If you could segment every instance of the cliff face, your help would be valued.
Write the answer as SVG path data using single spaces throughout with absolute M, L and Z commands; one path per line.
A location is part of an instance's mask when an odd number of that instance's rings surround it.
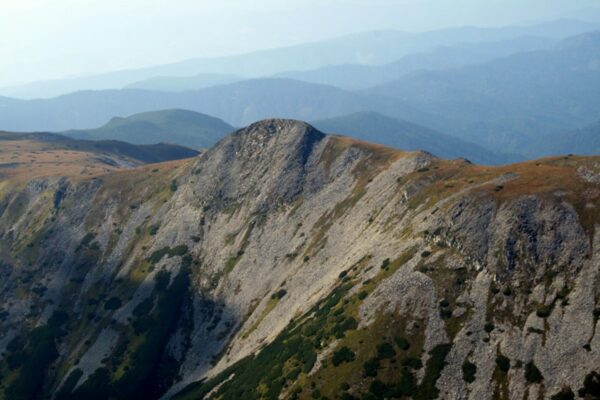
M 2 299 L 1 378 L 6 398 L 194 398 L 211 397 L 224 399 L 281 398 L 546 398 L 571 392 L 592 398 L 599 395 L 600 335 L 597 331 L 600 308 L 598 209 L 600 205 L 600 159 L 569 157 L 494 168 L 482 168 L 463 160 L 441 161 L 426 153 L 405 153 L 340 137 L 327 136 L 298 121 L 267 120 L 234 133 L 197 158 L 184 162 L 161 164 L 92 179 L 44 178 L 16 186 L 3 185 L 0 192 L 0 286 Z

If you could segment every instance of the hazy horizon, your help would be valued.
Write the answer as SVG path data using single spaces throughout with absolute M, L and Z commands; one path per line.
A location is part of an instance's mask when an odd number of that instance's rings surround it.
M 389 29 L 416 32 L 471 25 L 483 27 L 530 24 L 565 18 L 600 21 L 600 7 L 593 0 L 579 0 L 570 2 L 533 0 L 524 3 L 514 0 L 493 0 L 484 5 L 474 0 L 452 2 L 445 0 L 404 1 L 380 0 L 332 0 L 318 2 L 314 0 L 293 0 L 283 4 L 274 0 L 263 1 L 260 6 L 246 0 L 231 0 L 217 4 L 187 0 L 170 1 L 160 0 L 151 1 L 131 0 L 125 2 L 93 0 L 61 0 L 60 4 L 47 0 L 0 0 L 0 35 L 5 39 L 0 47 L 0 57 L 7 61 L 0 66 L 0 88 L 41 80 L 63 78 L 171 63 L 187 59 L 230 55 L 323 40 L 353 33 Z

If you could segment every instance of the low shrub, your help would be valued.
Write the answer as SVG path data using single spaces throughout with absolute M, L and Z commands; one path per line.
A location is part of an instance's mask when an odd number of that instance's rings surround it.
M 333 353 L 332 359 L 332 363 L 334 366 L 338 366 L 343 363 L 347 362 L 351 362 L 354 361 L 355 357 L 355 353 L 350 349 L 345 346 Z
M 153 225 L 148 228 L 148 234 L 152 236 L 156 235 L 158 231 L 160 226 L 157 224 Z
M 536 315 L 541 318 L 548 318 L 550 315 L 552 311 L 553 307 L 552 305 L 539 305 L 536 311 Z
M 440 317 L 445 320 L 448 319 L 450 319 L 452 316 L 452 310 L 445 308 L 440 310 Z
M 377 347 L 377 358 L 380 360 L 393 358 L 396 354 L 396 353 L 392 345 L 388 342 L 381 342 Z
M 406 351 L 410 348 L 410 344 L 408 341 L 408 340 L 401 336 L 396 336 L 394 339 L 394 340 L 397 345 L 401 350 Z
M 156 274 L 154 278 L 155 284 L 155 288 L 157 291 L 161 291 L 165 290 L 168 286 L 170 282 L 171 278 L 171 275 L 169 271 L 163 270 L 159 270 Z
M 528 382 L 533 383 L 538 383 L 542 382 L 543 378 L 542 374 L 532 361 L 531 361 L 525 365 L 525 377 Z
M 591 371 L 584 379 L 583 387 L 578 392 L 579 397 L 584 397 L 588 396 L 592 398 L 600 398 L 600 373 L 595 371 Z
M 377 372 L 380 367 L 379 359 L 375 358 L 371 358 L 363 364 L 363 367 L 364 375 L 368 377 L 373 377 L 377 376 Z
M 178 245 L 170 250 L 168 253 L 168 255 L 170 258 L 176 256 L 181 256 L 185 255 L 188 251 L 188 246 L 186 245 Z
M 423 366 L 423 364 L 420 358 L 412 357 L 410 357 L 403 360 L 402 363 L 403 366 L 411 368 L 415 370 L 421 369 Z
M 387 269 L 390 264 L 390 260 L 391 259 L 387 258 L 383 260 L 381 265 L 381 269 Z
M 439 390 L 436 386 L 436 383 L 440 376 L 443 369 L 447 364 L 445 360 L 452 347 L 451 343 L 438 345 L 429 352 L 430 357 L 427 362 L 425 373 L 421 383 L 415 393 L 415 399 L 423 400 L 428 399 L 436 399 L 439 395 Z
M 474 382 L 475 380 L 477 368 L 476 365 L 468 361 L 465 361 L 462 366 L 463 378 L 465 382 L 470 383 Z
M 288 292 L 284 289 L 280 289 L 280 290 L 273 294 L 272 293 L 271 299 L 275 300 L 275 299 L 279 300 L 283 298 L 287 293 Z
M 113 311 L 118 309 L 121 308 L 122 304 L 122 300 L 120 298 L 116 297 L 111 297 L 104 305 L 104 309 L 107 310 Z
M 574 400 L 575 396 L 573 392 L 570 387 L 567 387 L 562 389 L 562 390 L 551 397 L 551 400 Z
M 505 356 L 501 354 L 499 354 L 496 358 L 496 362 L 497 366 L 500 370 L 501 371 L 507 373 L 510 369 L 510 359 Z

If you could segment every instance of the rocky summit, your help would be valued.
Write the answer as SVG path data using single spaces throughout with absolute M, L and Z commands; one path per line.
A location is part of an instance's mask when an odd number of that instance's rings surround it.
M 445 161 L 424 152 L 404 152 L 339 136 L 327 136 L 305 123 L 288 120 L 265 120 L 235 132 L 195 158 L 88 176 L 45 175 L 26 180 L 0 182 L 0 391 L 6 399 L 413 399 L 600 399 L 600 230 L 600 157 L 565 156 L 499 167 L 479 167 L 464 159 Z

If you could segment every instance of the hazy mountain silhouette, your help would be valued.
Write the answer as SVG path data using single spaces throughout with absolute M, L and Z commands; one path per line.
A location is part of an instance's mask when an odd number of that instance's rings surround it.
M 29 98 L 52 97 L 75 91 L 86 90 L 118 89 L 138 81 L 159 76 L 190 76 L 206 73 L 230 74 L 247 77 L 262 77 L 293 70 L 307 70 L 348 63 L 375 65 L 389 63 L 409 54 L 426 51 L 438 46 L 448 46 L 463 43 L 473 43 L 506 40 L 524 36 L 539 36 L 553 38 L 562 38 L 600 28 L 600 24 L 571 20 L 558 20 L 530 26 L 513 26 L 493 28 L 464 27 L 443 29 L 419 33 L 411 33 L 391 30 L 360 33 L 323 41 L 281 48 L 258 51 L 246 54 L 225 57 L 193 59 L 176 63 L 151 67 L 111 72 L 103 74 L 67 79 L 43 81 L 1 89 L 0 94 L 15 97 Z
M 193 91 L 177 93 L 137 90 L 83 91 L 51 99 L 24 101 L 4 99 L 0 111 L 0 128 L 8 130 L 27 131 L 81 129 L 96 128 L 115 116 L 124 116 L 142 112 L 177 108 L 195 111 L 220 118 L 234 126 L 242 126 L 261 119 L 274 117 L 307 120 L 326 119 L 363 111 L 374 111 L 397 119 L 406 120 L 477 144 L 491 150 L 502 149 L 503 153 L 532 157 L 541 155 L 542 148 L 535 145 L 539 139 L 575 129 L 598 120 L 597 105 L 600 101 L 600 32 L 594 32 L 563 40 L 547 50 L 526 52 L 495 60 L 483 64 L 439 71 L 424 71 L 410 74 L 401 79 L 365 90 L 353 92 L 331 86 L 286 79 L 255 79 Z
M 595 123 L 580 129 L 564 132 L 548 137 L 541 138 L 536 145 L 540 147 L 545 155 L 557 155 L 573 153 L 583 155 L 600 155 L 600 120 Z
M 464 122 L 448 127 L 448 132 L 490 147 L 503 146 L 508 151 L 531 155 L 537 150 L 528 146 L 529 142 L 540 136 L 591 123 L 598 118 L 597 104 L 600 100 L 600 31 L 565 39 L 548 50 L 522 53 L 483 64 L 450 70 L 420 72 L 390 83 L 367 90 L 363 93 L 396 97 L 424 111 Z M 432 126 L 438 128 L 433 120 Z
M 310 120 L 324 119 L 360 111 L 373 110 L 406 119 L 434 120 L 436 116 L 421 112 L 406 102 L 390 97 L 354 93 L 330 86 L 314 84 L 286 79 L 256 79 L 208 88 L 203 90 L 173 93 L 127 89 L 129 90 L 82 91 L 54 98 L 15 102 L 0 108 L 0 126 L 4 129 L 14 131 L 37 131 L 42 130 L 57 131 L 96 128 L 115 116 L 125 116 L 143 112 L 177 108 L 195 111 L 221 118 L 231 125 L 240 126 L 265 118 L 276 117 Z
M 547 38 L 527 36 L 514 39 L 495 42 L 469 43 L 452 46 L 440 46 L 426 52 L 407 55 L 392 63 L 379 66 L 373 66 L 350 64 L 333 66 L 307 71 L 295 71 L 283 73 L 277 76 L 311 82 L 331 85 L 347 89 L 362 89 L 399 79 L 408 74 L 420 70 L 437 70 L 460 67 L 489 61 L 493 59 L 507 56 L 521 52 L 548 48 L 554 44 L 555 40 Z
M 116 117 L 100 128 L 88 130 L 74 130 L 63 132 L 63 134 L 73 138 L 93 140 L 119 140 L 137 144 L 151 144 L 163 142 L 174 143 L 193 148 L 205 148 L 210 147 L 227 134 L 235 130 L 232 126 L 217 118 L 187 110 L 164 110 L 133 115 L 125 118 Z
M 157 90 L 157 91 L 178 92 L 202 89 L 213 86 L 227 84 L 245 79 L 234 75 L 220 74 L 200 74 L 189 77 L 153 77 L 129 84 L 125 88 L 132 89 Z

